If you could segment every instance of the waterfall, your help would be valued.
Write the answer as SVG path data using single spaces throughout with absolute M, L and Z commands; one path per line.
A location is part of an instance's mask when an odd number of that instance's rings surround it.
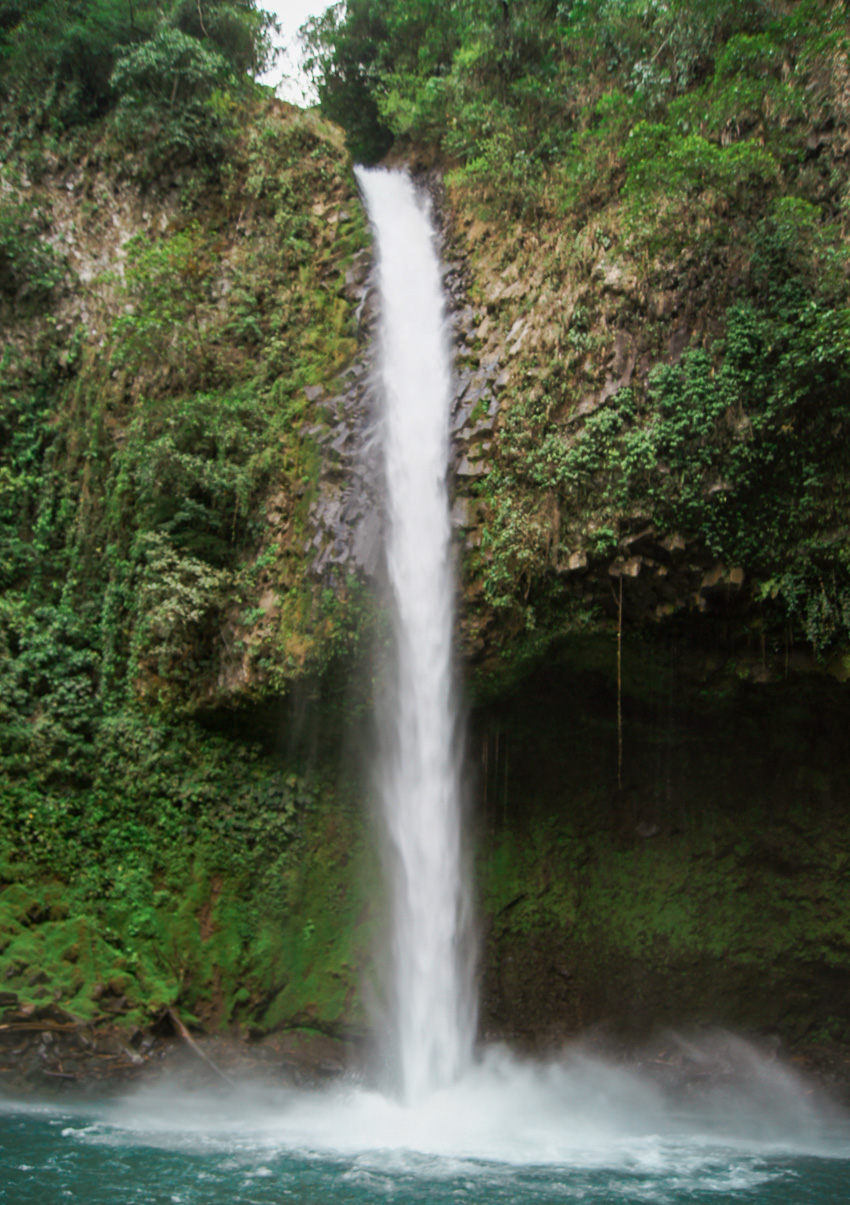
M 382 731 L 379 790 L 389 853 L 392 918 L 392 974 L 387 1052 L 397 1066 L 403 1100 L 412 1103 L 453 1082 L 469 1063 L 475 1024 L 468 897 L 463 874 L 458 720 L 452 669 L 454 587 L 450 561 L 450 524 L 447 491 L 451 389 L 451 344 L 444 304 L 440 265 L 427 200 L 419 195 L 407 175 L 395 172 L 356 169 L 376 238 L 381 312 L 378 379 L 383 406 L 382 435 L 388 518 L 386 553 L 394 624 L 395 658 L 380 710 Z

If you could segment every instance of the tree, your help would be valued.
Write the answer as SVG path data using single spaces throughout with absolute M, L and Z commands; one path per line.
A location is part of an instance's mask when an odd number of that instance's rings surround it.
M 267 66 L 272 56 L 271 35 L 275 18 L 256 6 L 255 0 L 154 0 L 0 0 L 0 105 L 6 109 L 6 126 L 13 113 L 18 124 L 56 122 L 65 127 L 88 122 L 111 110 L 119 97 L 128 94 L 115 86 L 118 64 L 124 64 L 118 81 L 131 87 L 137 82 L 149 100 L 152 76 L 157 65 L 163 70 L 176 63 L 183 76 L 180 86 L 185 89 L 187 72 L 199 76 L 202 62 L 208 78 L 212 62 L 217 76 L 229 75 L 232 87 L 242 86 Z M 148 70 L 132 74 L 148 46 Z

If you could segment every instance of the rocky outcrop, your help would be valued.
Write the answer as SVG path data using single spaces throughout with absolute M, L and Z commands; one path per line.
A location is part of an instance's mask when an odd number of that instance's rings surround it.
M 376 316 L 371 254 L 366 248 L 356 258 L 346 277 L 346 296 L 355 309 L 358 338 L 362 346 L 356 358 L 326 390 L 319 387 L 307 388 L 308 400 L 317 407 L 322 423 L 304 428 L 302 433 L 322 450 L 316 496 L 308 511 L 309 533 L 303 548 L 309 558 L 309 573 L 329 586 L 339 585 L 347 573 L 358 573 L 373 580 L 377 572 L 382 549 L 381 465 L 376 428 L 379 418 L 373 368 L 373 338 Z

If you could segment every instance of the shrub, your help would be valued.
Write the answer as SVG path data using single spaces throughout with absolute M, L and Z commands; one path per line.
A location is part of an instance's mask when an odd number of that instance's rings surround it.
M 229 64 L 221 53 L 176 28 L 164 27 L 148 42 L 121 55 L 112 74 L 112 85 L 118 98 L 115 116 L 116 130 L 132 144 L 147 151 L 149 165 L 174 158 L 215 160 L 223 154 L 227 134 L 226 117 L 227 107 L 221 103 L 222 90 L 234 80 Z

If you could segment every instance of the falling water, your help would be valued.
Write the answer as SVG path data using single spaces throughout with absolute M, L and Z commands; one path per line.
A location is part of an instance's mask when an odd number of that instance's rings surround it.
M 453 584 L 450 562 L 450 525 L 446 485 L 451 391 L 450 339 L 444 306 L 440 265 L 428 204 L 404 173 L 358 169 L 358 178 L 376 235 L 381 313 L 379 381 L 383 404 L 383 443 L 388 512 L 387 561 L 394 616 L 395 665 L 382 710 L 384 738 L 378 782 L 391 862 L 392 917 L 391 1054 L 397 1062 L 403 1098 L 410 1104 L 453 1082 L 468 1064 L 475 1022 L 468 934 L 468 905 L 463 881 L 457 727 L 452 668 Z

